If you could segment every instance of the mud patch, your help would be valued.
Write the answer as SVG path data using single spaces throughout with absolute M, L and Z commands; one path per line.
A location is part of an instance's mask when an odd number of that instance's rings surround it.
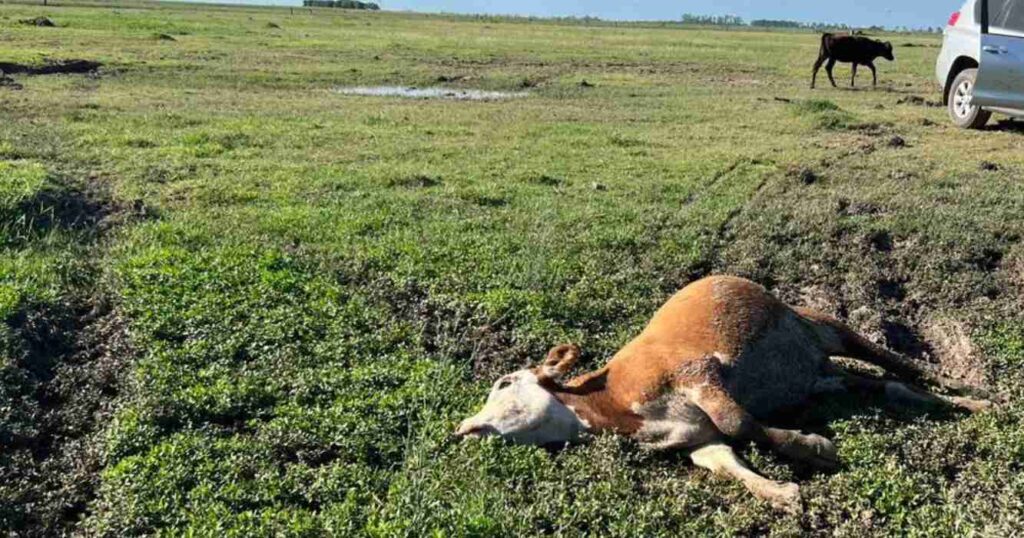
M 903 137 L 895 135 L 890 137 L 886 144 L 889 148 L 899 149 L 904 148 L 909 146 Z
M 897 100 L 895 104 L 900 105 L 924 106 L 929 107 L 942 107 L 942 102 L 932 101 L 916 95 L 908 95 Z
M 13 90 L 19 90 L 23 89 L 23 85 L 22 85 L 11 78 L 6 76 L 0 75 L 0 88 L 7 88 Z
M 17 74 L 32 75 L 77 74 L 87 74 L 94 73 L 102 67 L 102 63 L 89 60 L 76 59 L 66 60 L 50 61 L 39 66 L 35 66 L 6 62 L 0 62 L 0 73 L 7 75 Z
M 390 179 L 388 183 L 389 187 L 395 187 L 411 189 L 430 188 L 441 186 L 444 182 L 440 177 L 436 177 L 420 174 L 418 175 Z
M 133 355 L 124 320 L 101 299 L 66 307 L 54 306 L 24 311 L 14 316 L 4 347 L 8 360 L 2 364 L 3 391 L 8 397 L 0 432 L 0 507 L 0 520 L 13 535 L 57 536 L 70 534 L 95 495 L 102 466 L 103 428 L 115 410 L 115 403 L 124 386 L 124 370 Z
M 440 87 L 432 87 L 424 88 L 393 86 L 379 86 L 375 87 L 360 87 L 336 88 L 332 90 L 342 95 L 380 97 L 395 97 L 411 99 L 426 100 L 434 99 L 443 100 L 470 101 L 494 101 L 524 98 L 531 95 L 527 92 L 511 92 L 489 91 L 470 89 L 455 89 Z
M 840 318 L 845 318 L 847 313 L 845 309 L 834 290 L 831 290 L 822 285 L 810 285 L 800 288 L 793 303 L 799 305 Z M 780 294 L 784 298 L 789 300 L 788 294 Z
M 789 168 L 786 173 L 788 177 L 795 179 L 805 185 L 811 185 L 818 182 L 820 178 L 816 172 L 810 168 L 793 166 Z
M 847 198 L 839 198 L 836 204 L 836 213 L 841 216 L 877 215 L 883 212 L 881 207 L 876 204 L 870 202 L 856 201 L 852 201 Z
M 74 232 L 73 240 L 79 247 L 68 252 L 86 259 L 76 267 L 75 281 L 54 301 L 24 303 L 0 325 L 0 524 L 13 536 L 64 536 L 73 534 L 95 495 L 103 465 L 104 429 L 113 413 L 126 382 L 127 365 L 135 355 L 129 340 L 125 321 L 98 288 L 98 272 L 90 246 L 97 246 L 111 227 L 151 214 L 141 202 L 122 204 L 113 200 L 101 175 L 93 173 L 87 179 L 49 178 L 47 186 L 25 201 L 3 211 L 3 223 L 22 235 L 5 234 L 0 246 L 11 246 L 13 241 L 30 240 L 58 229 Z
M 50 19 L 46 17 L 36 17 L 34 18 L 19 20 L 19 24 L 31 26 L 44 27 L 56 27 L 57 25 Z
M 974 386 L 983 386 L 986 381 L 986 373 L 984 362 L 972 340 L 966 327 L 961 323 L 954 320 L 940 319 L 930 320 L 923 325 L 922 334 L 930 346 L 943 371 L 954 378 L 962 380 Z
M 872 233 L 868 238 L 869 243 L 873 250 L 880 252 L 889 252 L 893 250 L 894 244 L 891 234 L 888 231 L 880 230 Z
M 562 178 L 544 174 L 537 177 L 531 178 L 530 182 L 537 185 L 560 188 L 566 186 L 568 182 Z

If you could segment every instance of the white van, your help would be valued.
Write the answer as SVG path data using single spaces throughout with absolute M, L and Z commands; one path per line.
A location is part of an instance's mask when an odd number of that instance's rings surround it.
M 986 124 L 993 112 L 1024 118 L 1024 0 L 968 0 L 962 9 L 952 15 L 946 28 L 943 46 L 937 62 L 937 77 L 943 88 L 943 100 L 954 123 L 962 128 L 980 128 Z

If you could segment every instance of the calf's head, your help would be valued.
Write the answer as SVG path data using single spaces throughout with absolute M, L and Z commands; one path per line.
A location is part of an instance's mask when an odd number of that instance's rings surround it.
M 890 61 L 894 61 L 893 47 L 891 42 L 883 42 L 879 44 L 881 45 L 880 55 L 886 59 Z
M 572 410 L 565 405 L 552 393 L 551 388 L 557 386 L 558 380 L 567 373 L 579 356 L 579 348 L 573 345 L 562 345 L 552 349 L 542 365 L 536 368 L 522 370 L 502 377 L 494 385 L 482 410 L 475 415 L 463 421 L 454 434 L 459 437 L 481 437 L 495 435 L 517 444 L 546 445 L 573 441 L 585 430 L 585 426 Z

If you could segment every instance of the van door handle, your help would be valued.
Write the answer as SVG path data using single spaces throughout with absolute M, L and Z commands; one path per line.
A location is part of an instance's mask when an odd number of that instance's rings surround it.
M 983 46 L 982 49 L 985 52 L 996 54 L 1004 54 L 1008 52 L 1008 49 L 1005 47 L 987 46 Z

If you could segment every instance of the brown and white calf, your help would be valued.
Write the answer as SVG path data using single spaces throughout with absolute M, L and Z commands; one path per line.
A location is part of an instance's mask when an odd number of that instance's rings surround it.
M 687 449 L 694 464 L 740 480 L 751 492 L 783 510 L 800 511 L 799 486 L 768 480 L 748 468 L 731 449 L 730 442 L 756 442 L 790 458 L 827 469 L 839 465 L 835 446 L 823 436 L 765 426 L 760 420 L 781 410 L 799 407 L 816 394 L 846 390 L 877 391 L 893 402 L 937 404 L 977 411 L 990 405 L 988 401 L 934 395 L 895 381 L 862 377 L 845 371 L 830 361 L 829 356 L 845 356 L 870 362 L 904 378 L 930 381 L 956 390 L 965 388 L 874 344 L 831 317 L 810 310 L 789 307 L 755 283 L 739 278 L 720 276 L 696 281 L 672 297 L 654 316 L 644 331 L 615 355 L 602 369 L 561 382 L 581 353 L 574 344 L 555 347 L 541 366 L 504 376 L 494 386 L 482 411 L 461 423 L 455 435 L 462 437 L 497 435 L 516 443 L 546 445 L 576 441 L 585 433 L 613 432 L 633 437 L 643 445 L 657 449 Z

